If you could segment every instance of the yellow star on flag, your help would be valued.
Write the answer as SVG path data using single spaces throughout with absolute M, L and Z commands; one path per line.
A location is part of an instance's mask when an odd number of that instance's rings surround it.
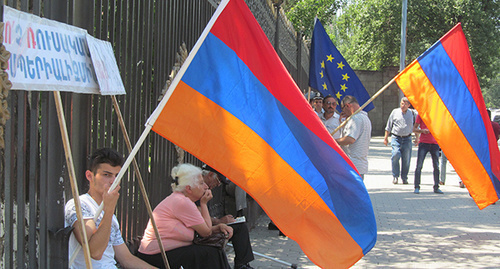
M 336 68 L 339 68 L 343 70 L 343 68 L 345 65 L 341 62 L 337 63 L 338 67 Z
M 323 71 L 322 71 L 319 73 L 322 79 L 324 76 Z
M 340 91 L 336 93 L 337 100 L 338 98 L 340 101 L 340 97 L 343 95 L 341 93 L 340 95 Z
M 342 84 L 341 86 L 341 90 L 343 90 L 345 92 L 348 87 L 347 88 L 346 84 Z
M 334 57 L 331 55 L 327 55 L 327 61 L 333 62 Z
M 342 80 L 344 80 L 348 81 L 349 77 L 350 78 L 347 74 L 347 73 L 341 76 L 343 77 Z
M 325 68 L 325 64 L 323 60 L 321 63 L 321 68 Z
M 322 85 L 325 91 L 326 89 L 327 91 L 327 85 L 328 84 L 324 83 Z

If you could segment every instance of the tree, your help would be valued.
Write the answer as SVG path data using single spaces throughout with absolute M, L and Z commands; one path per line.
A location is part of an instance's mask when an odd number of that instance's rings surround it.
M 330 25 L 335 16 L 336 12 L 340 6 L 340 1 L 336 0 L 290 0 L 285 2 L 283 7 L 286 13 L 287 17 L 292 23 L 297 31 L 302 33 L 306 39 L 310 39 L 312 34 L 315 17 L 318 17 L 323 24 L 326 22 Z
M 406 65 L 420 55 L 460 21 L 469 45 L 471 56 L 488 106 L 500 107 L 500 95 L 498 71 L 500 67 L 500 8 L 497 0 L 408 0 Z M 401 39 L 401 18 L 402 0 L 345 0 L 336 2 L 332 0 L 339 9 L 334 12 L 322 14 L 336 14 L 336 18 L 331 18 L 325 15 L 325 20 L 318 16 L 326 28 L 331 28 L 330 34 L 335 45 L 354 69 L 367 70 L 380 70 L 385 67 L 394 66 L 399 66 L 399 60 Z M 312 24 L 299 24 L 314 18 L 314 14 L 305 14 L 311 8 L 312 12 L 319 9 L 315 6 L 307 8 L 302 6 L 316 1 L 304 1 L 291 1 L 294 6 L 290 7 L 288 14 L 295 16 L 292 21 L 295 27 L 310 27 L 302 31 L 309 34 L 312 30 Z

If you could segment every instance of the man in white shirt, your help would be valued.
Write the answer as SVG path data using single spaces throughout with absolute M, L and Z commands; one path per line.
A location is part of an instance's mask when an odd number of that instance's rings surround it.
M 371 122 L 366 112 L 365 111 L 361 111 L 354 115 L 346 124 L 342 132 L 342 137 L 336 140 L 339 145 L 341 145 L 345 152 L 351 160 L 360 174 L 362 179 L 364 179 L 364 174 L 368 173 L 368 162 L 367 158 L 368 154 L 372 128 Z M 342 116 L 348 117 L 358 110 L 360 106 L 358 102 L 354 96 L 347 95 L 343 98 L 341 103 L 342 107 Z
M 91 157 L 89 168 L 84 174 L 89 182 L 89 189 L 88 193 L 81 195 L 80 199 L 82 211 L 91 258 L 92 268 L 101 268 L 105 269 L 112 268 L 116 268 L 116 261 L 119 262 L 122 268 L 155 268 L 142 260 L 131 254 L 122 237 L 118 221 L 114 213 L 119 194 L 120 185 L 112 191 L 108 193 L 110 187 L 121 169 L 123 162 L 123 157 L 113 149 L 104 148 L 96 151 Z M 77 221 L 74 199 L 72 199 L 66 203 L 65 210 L 65 225 L 75 227 L 69 239 L 69 253 L 70 259 L 75 249 L 81 245 L 83 238 L 81 238 L 82 232 L 81 227 Z M 86 268 L 85 257 L 81 247 L 73 263 L 69 268 Z M 94 222 L 93 218 L 96 213 L 102 201 L 104 206 L 98 219 Z
M 330 95 L 327 95 L 323 100 L 323 110 L 324 110 L 323 114 L 321 114 L 320 118 L 330 134 L 340 125 L 340 115 L 336 112 L 337 102 L 336 98 Z M 332 135 L 334 139 L 338 139 L 341 135 L 339 131 Z

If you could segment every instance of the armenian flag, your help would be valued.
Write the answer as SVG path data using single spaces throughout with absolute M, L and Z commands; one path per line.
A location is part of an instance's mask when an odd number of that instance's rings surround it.
M 346 95 L 350 95 L 355 97 L 361 106 L 370 99 L 370 96 L 352 68 L 334 45 L 318 18 L 316 18 L 313 33 L 310 52 L 309 86 L 321 92 L 324 96 L 331 95 L 337 99 L 339 104 Z M 368 112 L 374 108 L 373 103 L 369 103 L 363 110 Z M 336 108 L 340 111 L 340 105 Z
M 311 108 L 274 50 L 271 44 L 243 0 L 226 0 L 221 3 L 156 110 L 147 123 L 156 132 L 192 154 L 229 178 L 255 199 L 282 232 L 297 242 L 311 261 L 323 268 L 350 267 L 366 254 L 376 243 L 376 223 L 372 206 L 368 193 L 353 164 L 336 143 Z
M 396 82 L 416 109 L 461 179 L 479 208 L 482 209 L 498 200 L 500 196 L 500 153 L 487 112 L 475 70 L 471 59 L 467 42 L 460 23 L 459 23 L 423 54 L 419 57 L 396 77 Z

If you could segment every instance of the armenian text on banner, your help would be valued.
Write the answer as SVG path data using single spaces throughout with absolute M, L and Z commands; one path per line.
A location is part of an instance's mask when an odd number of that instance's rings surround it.
M 482 209 L 498 200 L 500 196 L 500 153 L 487 112 L 475 70 L 473 66 L 465 36 L 459 23 L 397 76 L 396 81 L 411 103 L 416 109 L 446 156 L 469 191 L 479 208 Z
M 224 0 L 220 5 L 167 92 L 157 109 L 146 123 L 155 131 L 228 177 L 256 200 L 282 232 L 297 242 L 311 261 L 323 268 L 347 268 L 357 262 L 375 245 L 377 229 L 372 205 L 366 189 L 353 164 L 333 139 L 304 98 L 249 9 L 243 0 Z
M 339 103 L 347 94 L 355 97 L 361 105 L 370 99 L 370 96 L 361 82 L 353 70 L 335 46 L 326 32 L 320 21 L 316 17 L 311 45 L 310 56 L 309 86 L 321 92 L 324 96 L 331 95 L 337 99 Z M 373 103 L 369 103 L 363 110 L 367 112 L 374 108 Z M 340 105 L 336 108 L 340 109 Z
M 97 94 L 99 90 L 86 40 L 86 30 L 16 10 L 7 6 L 3 6 L 4 12 L 3 16 L 4 22 L 4 45 L 11 54 L 7 71 L 10 79 L 13 84 L 12 90 L 66 91 Z
M 112 47 L 110 42 L 101 40 L 93 37 L 87 34 L 86 38 L 92 61 L 97 79 L 101 95 L 121 95 L 126 93 L 116 61 Z

